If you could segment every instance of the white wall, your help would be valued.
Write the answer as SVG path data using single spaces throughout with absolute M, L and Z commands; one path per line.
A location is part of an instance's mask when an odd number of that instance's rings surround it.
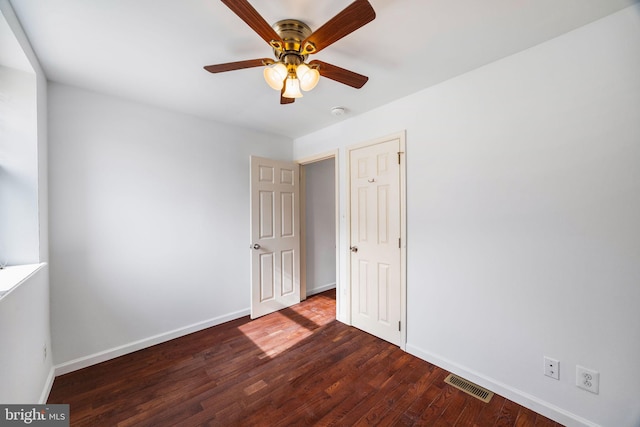
M 59 374 L 246 314 L 250 304 L 249 271 L 249 158 L 250 154 L 281 159 L 291 159 L 292 143 L 289 139 L 250 132 L 58 84 L 51 84 L 49 93 L 50 131 L 50 197 L 52 325 L 55 359 Z
M 306 279 L 307 295 L 315 294 L 336 287 L 336 235 L 335 194 L 335 160 L 332 158 L 304 165 L 305 175 L 305 198 L 306 256 Z
M 0 0 L 0 24 L 4 38 L 3 48 L 12 50 L 3 52 L 3 58 L 10 58 L 10 67 L 0 67 L 0 90 L 2 94 L 2 109 L 0 113 L 2 136 L 0 147 L 2 153 L 0 185 L 0 241 L 4 242 L 4 259 L 11 264 L 47 262 L 48 258 L 47 151 L 46 77 L 8 0 Z M 0 300 L 0 403 L 44 403 L 53 381 L 49 308 L 49 283 L 48 268 L 43 267 Z M 46 358 L 43 349 L 44 345 L 48 348 Z
M 44 403 L 53 382 L 53 369 L 51 353 L 51 341 L 49 325 L 49 301 L 48 268 L 45 263 L 41 268 L 27 278 L 22 283 L 0 299 L 0 404 L 23 403 Z
M 344 159 L 346 146 L 407 129 L 408 266 L 408 351 L 460 374 L 567 425 L 594 424 L 623 427 L 640 425 L 640 390 L 637 386 L 640 356 L 640 226 L 640 6 L 636 5 L 572 32 L 373 111 L 294 141 L 294 158 L 303 158 L 338 147 Z M 601 384 L 599 396 L 575 387 L 576 364 L 600 371 Z M 543 376 L 543 355 L 560 359 L 560 381 Z M 340 191 L 341 227 L 344 232 L 345 186 Z M 345 237 L 339 247 L 345 258 L 348 245 Z M 341 183 L 345 183 L 345 162 L 341 162 Z M 340 283 L 347 283 L 343 268 Z

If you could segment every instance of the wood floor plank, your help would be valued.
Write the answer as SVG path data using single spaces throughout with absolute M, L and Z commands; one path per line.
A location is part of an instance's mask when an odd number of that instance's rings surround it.
M 534 425 L 536 427 L 561 427 L 563 426 L 559 423 L 555 422 L 537 413 L 536 418 Z
M 515 427 L 534 427 L 537 414 L 529 409 L 520 406 L 515 422 Z
M 413 425 L 417 426 L 432 426 L 444 412 L 454 395 L 455 391 L 450 385 L 445 385 L 441 389 L 436 399 L 432 401 L 428 407 L 423 412 Z
M 489 403 L 484 405 L 473 425 L 474 427 L 493 426 L 495 422 L 500 415 L 503 406 L 506 399 L 503 397 L 498 395 L 494 395 Z
M 495 427 L 511 427 L 515 425 L 516 418 L 519 411 L 519 406 L 513 402 L 508 400 L 505 400 L 499 415 L 495 423 Z
M 407 388 L 419 381 L 423 373 L 417 367 L 418 363 L 413 364 L 409 362 L 403 370 L 393 375 L 391 378 L 397 377 L 395 383 L 385 382 L 388 387 L 388 391 L 383 391 L 383 397 L 376 405 L 367 405 L 369 408 L 365 414 L 356 422 L 352 425 L 356 426 L 360 425 L 365 426 L 385 424 L 384 418 L 391 412 L 407 407 L 406 400 L 401 399 L 406 393 Z
M 487 404 L 480 400 L 474 398 L 470 398 L 462 411 L 461 411 L 459 416 L 454 425 L 455 426 L 468 426 L 473 425 L 474 421 L 477 420 L 482 410 Z
M 402 387 L 404 392 L 395 404 L 395 408 L 403 408 L 403 410 L 394 410 L 390 407 L 386 414 L 380 418 L 379 425 L 410 425 L 414 422 L 408 418 L 403 416 L 419 396 L 423 395 L 426 390 L 433 382 L 438 370 L 432 365 L 428 364 L 427 369 L 416 369 L 416 374 L 421 376 L 416 381 L 407 384 Z
M 296 306 L 253 320 L 245 317 L 55 378 L 48 403 L 70 403 L 72 426 L 162 427 L 225 426 L 409 426 L 413 425 L 475 427 L 495 426 L 542 427 L 558 427 L 557 423 L 497 395 L 486 404 L 444 383 L 446 371 L 415 357 L 384 341 L 335 320 L 335 290 L 313 296 Z
M 444 411 L 432 426 L 437 427 L 453 427 L 467 404 L 468 400 L 472 398 L 459 390 L 454 389 Z
M 442 393 L 444 384 L 444 380 L 447 375 L 447 372 L 439 368 L 435 367 L 435 376 L 433 382 L 426 388 L 422 394 L 418 396 L 404 412 L 402 418 L 407 420 L 407 424 L 410 421 L 412 425 L 434 401 L 436 401 Z

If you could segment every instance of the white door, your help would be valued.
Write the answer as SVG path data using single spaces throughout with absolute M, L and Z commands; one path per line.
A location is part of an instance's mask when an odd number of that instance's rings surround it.
M 393 139 L 364 147 L 350 150 L 350 185 L 351 313 L 352 325 L 399 346 L 402 342 L 401 325 L 401 239 L 400 154 L 400 139 Z
M 299 212 L 299 164 L 279 161 L 251 156 L 251 318 L 256 318 L 300 302 L 300 235 Z

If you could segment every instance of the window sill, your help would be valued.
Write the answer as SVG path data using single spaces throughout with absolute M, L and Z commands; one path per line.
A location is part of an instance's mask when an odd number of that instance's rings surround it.
M 33 264 L 13 266 L 9 266 L 0 270 L 0 299 L 4 298 L 9 293 L 12 291 L 46 264 L 44 262 L 39 264 Z

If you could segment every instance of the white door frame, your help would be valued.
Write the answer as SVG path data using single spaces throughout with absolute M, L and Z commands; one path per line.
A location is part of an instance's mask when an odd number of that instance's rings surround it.
M 400 316 L 402 324 L 400 348 L 406 351 L 407 331 L 407 312 L 406 308 L 407 300 L 406 271 L 406 245 L 407 241 L 406 224 L 406 130 L 387 136 L 352 145 L 347 147 L 347 158 L 350 158 L 350 151 L 392 140 L 399 140 L 400 160 L 400 229 L 401 236 L 400 271 L 400 297 L 401 309 Z M 343 255 L 345 260 L 346 276 L 349 282 L 347 288 L 348 300 L 342 303 L 347 305 L 343 307 L 348 314 L 349 324 L 351 324 L 351 262 L 350 264 L 351 255 L 348 246 L 344 248 Z M 345 208 L 346 212 L 346 236 L 351 236 L 351 223 L 349 219 L 351 216 L 350 202 L 351 198 L 350 191 L 350 179 L 351 173 L 350 162 L 346 161 L 346 177 L 347 181 L 345 189 L 347 199 Z
M 300 271 L 301 275 L 300 282 L 300 290 L 301 300 L 306 299 L 306 219 L 306 207 L 305 203 L 306 197 L 306 174 L 304 170 L 304 166 L 310 164 L 329 159 L 334 159 L 334 165 L 335 187 L 334 191 L 335 199 L 335 218 L 336 240 L 336 290 L 341 289 L 339 282 L 340 272 L 340 256 L 338 248 L 340 240 L 339 213 L 339 165 L 338 158 L 339 152 L 337 149 L 331 151 L 297 160 L 296 161 L 300 166 L 300 222 L 301 248 Z M 338 292 L 336 292 L 336 305 L 338 306 L 339 302 Z M 338 307 L 336 307 L 336 312 L 338 313 Z

